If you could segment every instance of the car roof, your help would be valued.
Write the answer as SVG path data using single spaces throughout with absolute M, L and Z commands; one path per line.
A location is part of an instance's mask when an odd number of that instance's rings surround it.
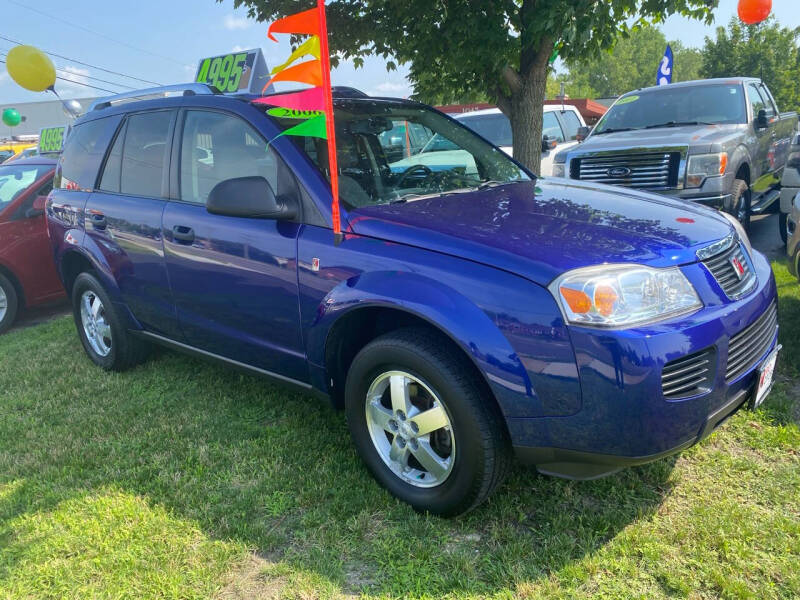
M 682 88 L 687 87 L 700 87 L 705 85 L 728 84 L 743 84 L 753 82 L 760 83 L 762 79 L 750 77 L 728 77 L 726 78 L 715 78 L 678 82 L 669 84 L 665 86 L 651 86 L 634 90 L 623 95 L 623 96 L 635 92 L 645 92 L 673 88 L 678 87 Z
M 36 165 L 41 165 L 54 166 L 58 163 L 58 159 L 50 156 L 36 155 L 36 156 L 24 158 L 20 158 L 13 161 L 5 163 L 0 166 Z

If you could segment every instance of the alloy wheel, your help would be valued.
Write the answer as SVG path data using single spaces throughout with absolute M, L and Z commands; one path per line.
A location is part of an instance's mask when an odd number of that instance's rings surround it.
M 388 371 L 377 376 L 368 389 L 365 406 L 367 424 L 372 442 L 383 462 L 402 480 L 416 487 L 429 488 L 440 485 L 446 481 L 453 469 L 456 453 L 455 439 L 449 415 L 440 397 L 427 385 L 411 374 L 401 371 Z
M 5 291 L 1 285 L 0 287 L 0 321 L 1 323 L 4 319 L 8 310 L 8 298 Z
M 81 321 L 84 333 L 87 340 L 93 351 L 100 357 L 105 357 L 110 354 L 112 346 L 112 336 L 111 327 L 106 318 L 105 307 L 97 294 L 90 290 L 86 290 L 81 296 L 80 307 Z

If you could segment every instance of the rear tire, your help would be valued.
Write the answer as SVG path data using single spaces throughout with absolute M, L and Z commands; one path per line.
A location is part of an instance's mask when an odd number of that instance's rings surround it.
M 14 322 L 16 318 L 19 306 L 19 302 L 15 286 L 8 278 L 0 273 L 0 334 L 6 332 Z
M 487 397 L 472 366 L 453 352 L 440 336 L 421 328 L 409 328 L 383 335 L 365 346 L 354 359 L 346 378 L 345 403 L 348 425 L 357 450 L 375 479 L 391 493 L 417 510 L 444 516 L 454 516 L 470 510 L 484 501 L 504 478 L 511 461 L 510 447 L 500 413 L 492 399 Z M 405 411 L 395 410 L 397 397 L 408 399 Z
M 786 245 L 788 241 L 788 232 L 787 228 L 788 220 L 788 213 L 779 212 L 779 216 L 778 220 L 779 226 L 779 231 L 781 239 L 784 245 Z
M 730 204 L 725 210 L 736 218 L 741 224 L 745 231 L 749 231 L 751 218 L 751 193 L 747 182 L 740 179 L 735 179 L 732 189 Z
M 97 365 L 106 370 L 123 371 L 144 361 L 148 353 L 148 345 L 130 334 L 124 326 L 115 306 L 96 277 L 92 273 L 82 272 L 76 279 L 72 288 L 72 300 L 73 314 L 80 339 L 89 358 Z

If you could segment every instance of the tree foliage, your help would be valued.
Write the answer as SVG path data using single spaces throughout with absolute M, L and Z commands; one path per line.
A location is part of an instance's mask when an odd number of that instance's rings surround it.
M 743 76 L 762 77 L 774 96 L 781 111 L 800 110 L 800 50 L 797 45 L 800 34 L 800 28 L 794 29 L 779 26 L 774 16 L 762 23 L 750 26 L 744 25 L 733 17 L 726 28 L 717 28 L 715 40 L 706 36 L 703 54 L 703 63 L 701 72 L 704 77 L 722 77 Z
M 327 3 L 331 49 L 340 57 L 353 60 L 357 66 L 367 54 L 386 57 L 389 70 L 395 67 L 395 61 L 409 65 L 409 76 L 418 97 L 430 101 L 444 102 L 479 94 L 493 98 L 512 122 L 515 157 L 538 172 L 541 150 L 542 110 L 550 58 L 557 45 L 564 60 L 573 61 L 589 59 L 612 47 L 619 36 L 626 37 L 634 27 L 662 21 L 671 14 L 678 13 L 710 22 L 711 12 L 719 0 L 334 0 Z M 309 8 L 311 1 L 285 0 L 234 0 L 234 6 L 246 5 L 252 17 L 264 22 Z
M 569 72 L 558 77 L 567 82 L 567 93 L 573 97 L 614 97 L 634 89 L 656 85 L 656 72 L 668 42 L 665 36 L 657 27 L 646 26 L 632 31 L 629 37 L 620 39 L 612 49 L 589 61 L 583 60 L 568 65 Z M 687 48 L 679 41 L 670 41 L 674 58 L 673 82 L 685 81 L 699 78 L 702 59 L 700 51 L 693 48 Z

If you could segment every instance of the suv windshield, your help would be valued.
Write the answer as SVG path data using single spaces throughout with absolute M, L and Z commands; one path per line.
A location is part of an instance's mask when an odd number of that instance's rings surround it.
M 629 130 L 697 124 L 719 124 L 746 123 L 745 102 L 740 84 L 715 84 L 713 85 L 683 86 L 675 87 L 666 86 L 651 90 L 634 92 L 623 97 L 608 111 L 595 128 L 593 135 L 621 130 Z
M 11 165 L 0 166 L 0 211 L 17 199 L 28 187 L 44 175 L 53 166 L 45 165 Z
M 367 206 L 409 201 L 426 196 L 474 190 L 486 184 L 500 184 L 530 180 L 529 176 L 503 153 L 478 137 L 469 129 L 430 109 L 410 104 L 367 100 L 338 100 L 335 115 L 341 202 L 350 209 Z M 295 137 L 294 141 L 327 176 L 327 142 L 323 139 Z M 284 130 L 298 123 L 294 120 L 272 117 Z M 415 144 L 405 133 L 406 129 L 415 132 Z M 404 133 L 400 136 L 392 135 L 392 131 Z M 420 144 L 420 138 L 427 138 L 426 143 Z

